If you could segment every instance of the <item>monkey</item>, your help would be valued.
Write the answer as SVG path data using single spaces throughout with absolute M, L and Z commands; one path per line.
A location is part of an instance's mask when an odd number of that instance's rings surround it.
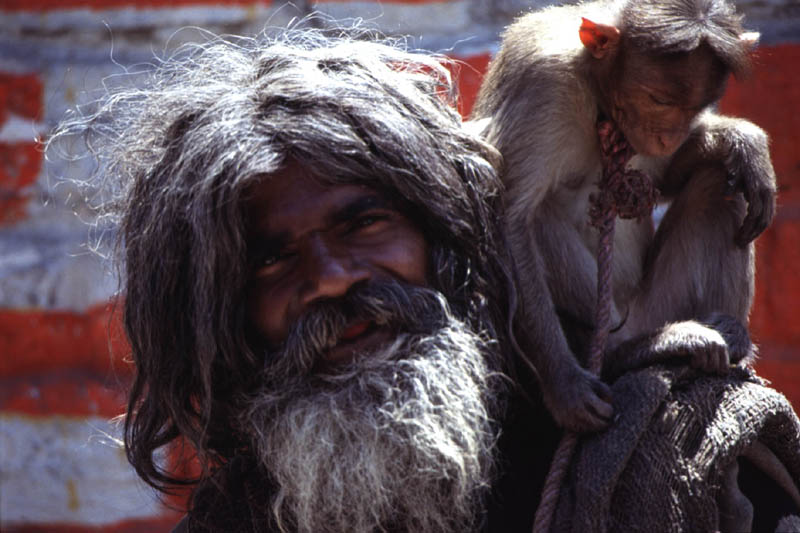
M 746 120 L 723 116 L 714 111 L 730 76 L 747 76 L 758 35 L 744 31 L 741 17 L 727 0 L 632 0 L 621 2 L 596 2 L 546 8 L 523 15 L 504 30 L 500 49 L 489 65 L 469 121 L 501 152 L 505 198 L 505 227 L 518 272 L 526 358 L 539 377 L 544 402 L 560 427 L 577 432 L 599 431 L 613 419 L 610 390 L 606 382 L 627 369 L 678 358 L 710 373 L 726 373 L 732 364 L 749 362 L 755 352 L 747 327 L 754 289 L 754 239 L 769 226 L 775 211 L 776 183 L 766 132 Z M 603 374 L 597 378 L 583 367 L 597 303 L 597 230 L 589 225 L 590 198 L 597 193 L 602 169 L 596 123 L 611 119 L 636 153 L 627 166 L 645 172 L 668 207 L 657 228 L 652 217 L 617 221 L 613 241 L 611 322 L 614 326 L 607 342 Z

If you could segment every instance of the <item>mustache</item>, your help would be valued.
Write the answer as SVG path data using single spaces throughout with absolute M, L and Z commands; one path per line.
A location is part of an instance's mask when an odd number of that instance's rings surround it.
M 269 351 L 265 360 L 264 371 L 273 378 L 304 376 L 310 373 L 321 355 L 336 345 L 349 324 L 364 321 L 405 334 L 430 334 L 447 324 L 451 314 L 447 301 L 441 293 L 430 288 L 415 286 L 393 280 L 383 281 L 369 281 L 356 285 L 342 297 L 316 302 L 293 324 L 284 342 L 274 350 Z

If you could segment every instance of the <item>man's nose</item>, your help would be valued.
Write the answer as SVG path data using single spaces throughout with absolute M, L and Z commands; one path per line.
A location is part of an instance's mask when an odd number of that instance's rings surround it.
M 300 296 L 301 302 L 304 306 L 321 299 L 341 297 L 355 284 L 370 278 L 370 273 L 367 267 L 346 249 L 342 249 L 329 244 L 322 235 L 317 234 L 310 238 L 304 264 L 304 280 Z

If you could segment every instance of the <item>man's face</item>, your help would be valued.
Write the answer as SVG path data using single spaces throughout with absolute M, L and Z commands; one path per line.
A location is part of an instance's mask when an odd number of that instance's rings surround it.
M 313 304 L 343 297 L 355 285 L 370 281 L 398 281 L 417 286 L 427 286 L 428 249 L 424 237 L 414 224 L 382 195 L 364 186 L 321 183 L 299 164 L 291 164 L 254 186 L 245 206 L 249 224 L 248 244 L 253 268 L 248 294 L 248 318 L 272 349 L 285 340 L 291 327 Z M 349 361 L 356 352 L 369 351 L 390 340 L 392 334 L 385 327 L 366 320 L 354 320 L 345 327 L 336 345 L 320 356 L 328 363 Z
M 485 356 L 489 349 L 480 333 L 452 312 L 444 294 L 428 286 L 428 246 L 419 229 L 387 198 L 365 186 L 323 184 L 298 165 L 292 165 L 254 185 L 245 207 L 249 225 L 248 248 L 253 266 L 248 295 L 248 319 L 267 343 L 259 388 L 247 400 L 238 421 L 238 430 L 249 439 L 257 459 L 277 490 L 266 506 L 275 523 L 297 532 L 344 531 L 366 533 L 378 530 L 418 531 L 469 531 L 474 525 L 476 505 L 488 484 L 495 433 L 491 424 L 493 406 L 489 383 L 492 374 Z

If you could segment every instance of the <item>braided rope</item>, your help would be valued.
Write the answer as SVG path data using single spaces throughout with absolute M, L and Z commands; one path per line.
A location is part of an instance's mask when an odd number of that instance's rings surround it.
M 638 170 L 626 170 L 625 166 L 634 154 L 633 149 L 612 121 L 600 121 L 598 127 L 603 171 L 599 186 L 600 193 L 590 197 L 590 223 L 600 231 L 597 255 L 597 301 L 595 317 L 595 330 L 591 340 L 588 365 L 589 370 L 596 375 L 600 374 L 604 349 L 609 334 L 612 292 L 611 287 L 614 225 L 616 217 L 627 218 L 641 218 L 650 214 L 657 200 L 657 193 L 650 179 Z M 550 530 L 562 484 L 578 442 L 578 434 L 568 431 L 562 439 L 552 461 L 543 491 L 542 498 L 536 513 L 533 529 L 533 533 L 546 533 Z

